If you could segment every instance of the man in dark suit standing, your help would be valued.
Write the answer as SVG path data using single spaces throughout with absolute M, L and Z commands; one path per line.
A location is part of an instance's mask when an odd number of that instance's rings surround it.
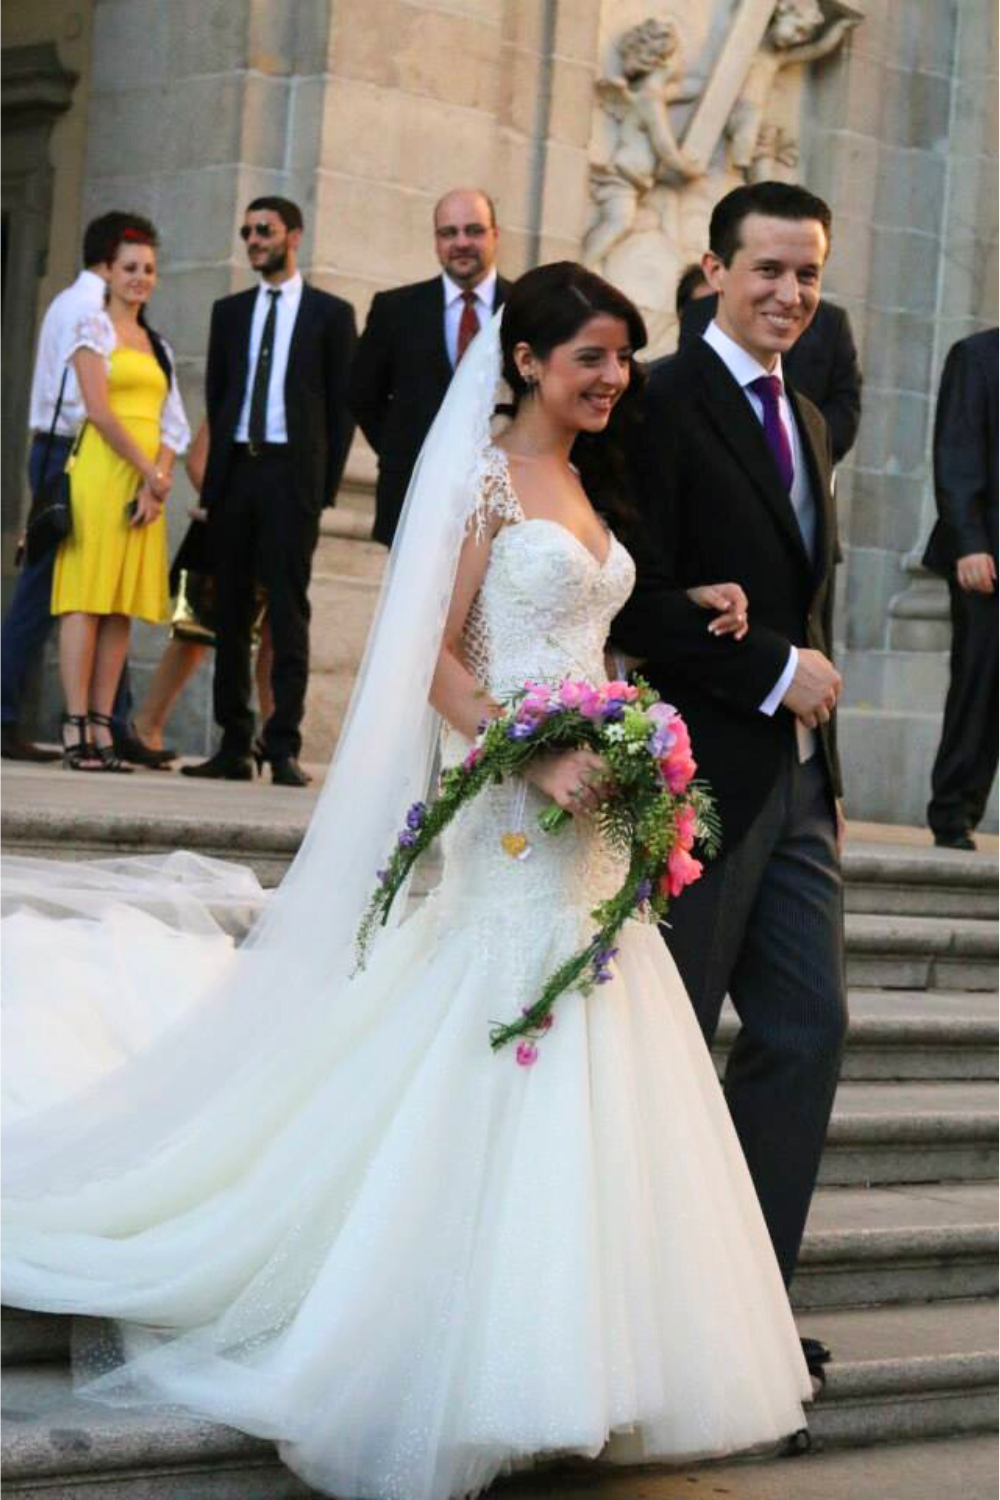
M 924 566 L 949 579 L 952 621 L 951 674 L 940 743 L 932 774 L 932 796 L 926 815 L 938 846 L 973 850 L 972 832 L 982 817 L 996 772 L 998 757 L 998 648 L 997 587 L 998 517 L 997 425 L 999 332 L 994 328 L 958 341 L 949 351 L 941 378 L 934 433 L 934 480 L 938 517 L 924 556 Z
M 787 382 L 799 393 L 806 396 L 821 411 L 829 430 L 834 465 L 840 463 L 853 446 L 860 423 L 862 376 L 849 318 L 844 309 L 821 298 L 812 320 L 782 361 Z M 701 297 L 693 296 L 686 300 L 681 314 L 679 341 L 680 347 L 702 336 L 716 315 L 718 298 L 713 292 Z
M 509 284 L 496 274 L 498 234 L 494 204 L 481 189 L 461 188 L 448 192 L 434 208 L 435 247 L 443 275 L 376 294 L 357 351 L 351 386 L 351 403 L 356 419 L 379 460 L 373 539 L 391 546 L 415 460 L 444 397 L 454 369 L 473 336 L 504 300 Z
M 613 627 L 613 640 L 644 661 L 643 674 L 687 719 L 698 768 L 714 790 L 721 816 L 723 853 L 673 908 L 665 934 L 707 1039 L 712 1041 L 727 991 L 742 1023 L 727 1066 L 726 1094 L 784 1276 L 793 1275 L 835 1091 L 846 1025 L 839 834 L 840 780 L 832 721 L 842 680 L 830 660 L 836 527 L 831 495 L 831 458 L 827 428 L 816 408 L 783 382 L 783 359 L 815 314 L 829 241 L 830 211 L 823 202 L 796 185 L 763 183 L 735 189 L 714 210 L 705 271 L 719 303 L 706 334 L 654 369 L 648 384 L 645 421 L 636 442 L 635 471 L 649 547 L 632 597 Z M 706 577 L 736 581 L 749 597 L 749 631 L 742 641 L 714 634 L 684 591 Z M 829 1352 L 815 1343 L 805 1351 L 815 1373 Z
M 273 648 L 272 686 L 275 705 L 255 752 L 270 763 L 274 783 L 302 787 L 310 780 L 298 762 L 309 669 L 309 581 L 322 507 L 334 503 L 354 429 L 346 399 L 356 336 L 353 308 L 345 301 L 305 284 L 295 262 L 304 224 L 298 205 L 279 197 L 261 197 L 249 204 L 240 230 L 252 268 L 262 276 L 260 287 L 219 300 L 213 307 L 206 373 L 206 410 L 211 442 L 200 502 L 208 509 L 208 544 L 217 597 L 217 637 L 214 685 L 214 714 L 223 732 L 222 745 L 208 761 L 182 769 L 187 776 L 251 780 L 254 718 L 251 706 L 250 644 L 256 581 L 266 587 Z

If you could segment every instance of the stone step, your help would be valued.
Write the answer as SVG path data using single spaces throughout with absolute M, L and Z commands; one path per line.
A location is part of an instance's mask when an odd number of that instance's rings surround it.
M 74 1398 L 66 1367 L 36 1367 L 9 1371 L 4 1378 L 3 1476 L 6 1496 L 51 1500 L 227 1500 L 283 1500 L 311 1493 L 280 1468 L 269 1445 L 217 1425 L 171 1414 L 148 1414 L 104 1409 Z M 809 1412 L 809 1424 L 815 1440 L 827 1447 L 860 1446 L 878 1442 L 990 1431 L 996 1424 L 997 1361 L 994 1346 L 995 1303 L 977 1302 L 825 1312 L 802 1328 L 825 1339 L 835 1352 L 825 1391 Z M 510 1486 L 512 1493 L 541 1496 L 554 1494 L 551 1475 L 522 1476 Z M 586 1471 L 588 1493 L 603 1495 L 605 1482 L 617 1486 L 625 1476 L 597 1466 Z M 614 1489 L 606 1493 L 634 1497 L 639 1491 Z M 717 1466 L 688 1472 L 712 1477 Z
M 792 1285 L 792 1302 L 798 1312 L 816 1309 L 997 1295 L 998 1203 L 994 1182 L 877 1188 L 823 1187 L 814 1196 L 796 1275 Z
M 820 1170 L 819 1182 L 829 1186 L 872 1185 L 989 1180 L 995 1176 L 997 1163 L 997 1092 L 994 1084 L 982 1082 L 920 1082 L 898 1083 L 845 1081 L 839 1086 Z
M 916 916 L 851 913 L 846 918 L 847 977 L 851 987 L 866 988 L 968 990 L 997 990 L 998 931 L 994 920 L 950 916 Z
M 949 992 L 864 989 L 849 992 L 850 1027 L 841 1075 L 844 1080 L 866 1081 L 967 1080 L 997 1078 L 999 1032 L 996 996 L 987 992 L 965 991 Z M 718 1071 L 723 1072 L 727 1052 L 738 1031 L 739 1022 L 730 1002 L 725 1003 L 714 1049 Z
M 997 1304 L 990 1301 L 969 1301 L 827 1311 L 798 1319 L 802 1331 L 822 1338 L 834 1352 L 825 1390 L 810 1412 L 809 1425 L 815 1440 L 827 1446 L 854 1446 L 951 1434 L 996 1430 L 998 1363 L 996 1348 Z
M 975 853 L 918 846 L 903 846 L 851 840 L 844 850 L 845 902 L 848 912 L 909 915 L 996 918 L 998 914 L 998 860 L 995 854 L 983 851 Z

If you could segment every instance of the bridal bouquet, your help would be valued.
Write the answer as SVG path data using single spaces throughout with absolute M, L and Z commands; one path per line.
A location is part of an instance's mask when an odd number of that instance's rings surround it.
M 627 858 L 627 874 L 618 892 L 592 910 L 596 928 L 588 944 L 559 967 L 517 1021 L 494 1024 L 489 1035 L 494 1050 L 518 1039 L 517 1062 L 526 1066 L 537 1060 L 537 1041 L 552 1026 L 555 1000 L 571 987 L 585 993 L 612 978 L 608 967 L 617 950 L 613 942 L 630 916 L 655 922 L 666 914 L 670 901 L 702 874 L 702 863 L 691 853 L 697 841 L 708 858 L 718 852 L 719 832 L 713 802 L 705 786 L 694 781 L 696 768 L 687 728 L 681 716 L 645 683 L 608 682 L 597 685 L 568 678 L 555 686 L 530 681 L 508 702 L 500 715 L 485 721 L 464 762 L 442 774 L 438 796 L 429 806 L 419 801 L 411 807 L 361 923 L 358 936 L 358 967 L 362 969 L 376 925 L 386 921 L 395 897 L 420 856 L 465 805 L 485 787 L 520 775 L 535 755 L 587 747 L 601 756 L 608 767 L 610 790 L 593 816 L 607 845 Z M 544 835 L 556 835 L 571 819 L 571 814 L 551 803 L 536 819 Z M 527 857 L 531 849 L 526 833 L 518 827 L 503 834 L 500 845 L 514 859 Z

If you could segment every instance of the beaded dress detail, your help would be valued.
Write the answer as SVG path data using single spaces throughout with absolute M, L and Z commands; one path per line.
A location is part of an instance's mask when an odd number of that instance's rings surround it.
M 348 995 L 357 1022 L 350 1043 L 325 1044 L 321 1005 L 307 1043 L 269 1059 L 253 1092 L 228 1101 L 244 1123 L 217 1152 L 205 1133 L 86 1203 L 85 1222 L 62 1222 L 57 1198 L 8 1222 L 8 1300 L 24 1306 L 118 1318 L 119 1362 L 89 1388 L 95 1400 L 172 1404 L 277 1442 L 284 1461 L 320 1492 L 351 1500 L 445 1500 L 480 1493 L 498 1474 L 570 1453 L 628 1463 L 679 1461 L 772 1443 L 801 1427 L 810 1387 L 788 1301 L 717 1078 L 670 955 L 655 927 L 627 922 L 608 984 L 562 996 L 534 1067 L 518 1067 L 512 1050 L 490 1051 L 489 1024 L 514 1017 L 590 931 L 590 908 L 618 885 L 621 873 L 583 819 L 553 837 L 536 830 L 540 799 L 529 789 L 523 813 L 530 856 L 513 860 L 499 844 L 511 817 L 511 788 L 502 785 L 479 797 L 448 830 L 440 884 L 378 948 Z M 485 450 L 477 521 L 497 533 L 464 639 L 466 657 L 491 694 L 508 695 L 529 679 L 604 678 L 603 650 L 610 622 L 633 585 L 633 561 L 612 535 L 603 561 L 557 523 L 523 517 L 500 450 Z M 464 752 L 464 741 L 445 735 L 445 762 Z

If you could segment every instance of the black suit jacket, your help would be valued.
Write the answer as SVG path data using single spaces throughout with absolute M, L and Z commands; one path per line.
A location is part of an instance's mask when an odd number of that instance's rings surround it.
M 996 563 L 998 551 L 998 355 L 1000 351 L 1000 332 L 996 328 L 959 340 L 949 351 L 941 377 L 934 432 L 934 480 L 938 517 L 922 561 L 927 568 L 949 577 L 958 558 L 974 553 L 990 552 Z
M 314 515 L 335 501 L 353 434 L 353 424 L 348 401 L 350 369 L 356 344 L 354 309 L 345 300 L 304 284 L 290 346 L 285 381 L 286 420 L 296 499 L 303 511 Z M 250 329 L 258 291 L 257 287 L 216 301 L 212 310 L 206 373 L 206 410 L 210 431 L 209 453 L 201 496 L 210 513 L 226 484 L 233 457 L 233 442 L 250 373 L 249 362 Z
M 446 347 L 444 330 L 445 308 L 443 279 L 439 277 L 375 294 L 363 333 L 359 341 L 351 383 L 351 403 L 355 417 L 378 459 L 374 539 L 391 546 L 414 464 L 443 399 L 453 372 Z M 494 310 L 504 302 L 510 283 L 498 277 L 495 285 Z
M 696 761 L 718 798 L 726 850 L 737 844 L 762 805 L 795 733 L 795 718 L 782 706 L 771 718 L 759 711 L 786 666 L 790 644 L 831 653 L 836 526 L 831 489 L 831 462 L 827 428 L 815 406 L 788 387 L 808 466 L 817 511 L 816 558 L 809 560 L 790 499 L 782 487 L 760 423 L 741 388 L 709 346 L 700 339 L 653 368 L 647 388 L 645 416 L 633 454 L 637 492 L 645 528 L 645 545 L 639 548 L 636 590 L 612 626 L 612 641 L 646 661 L 641 671 L 667 700 L 677 705 L 689 724 Z M 683 590 L 697 584 L 738 581 L 748 594 L 750 630 L 743 642 L 709 636 L 710 614 L 690 602 Z M 833 723 L 819 733 L 832 794 L 841 793 Z
M 850 323 L 846 311 L 837 305 L 821 300 L 811 323 L 787 354 L 782 356 L 783 369 L 789 384 L 819 408 L 830 429 L 833 461 L 838 464 L 854 444 L 860 420 L 862 377 Z M 713 295 L 689 301 L 683 310 L 679 341 L 681 347 L 702 335 L 716 313 L 717 297 Z

